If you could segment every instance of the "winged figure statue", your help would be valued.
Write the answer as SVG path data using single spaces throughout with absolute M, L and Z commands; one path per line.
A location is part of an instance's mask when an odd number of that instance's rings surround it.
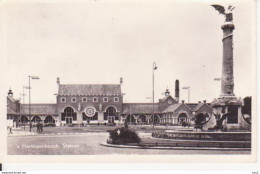
M 224 15 L 226 18 L 226 22 L 229 22 L 233 20 L 232 13 L 232 11 L 236 8 L 230 5 L 228 6 L 227 11 L 223 6 L 215 4 L 214 5 L 210 5 L 213 6 L 215 9 L 216 10 L 220 13 L 218 14 L 220 14 Z

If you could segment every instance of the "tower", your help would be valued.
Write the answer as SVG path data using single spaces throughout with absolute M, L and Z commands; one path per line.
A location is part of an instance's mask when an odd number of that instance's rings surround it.
M 232 13 L 227 13 L 226 16 L 225 22 L 222 26 L 223 34 L 223 40 L 222 38 L 223 46 L 223 51 L 222 68 L 221 87 L 221 92 L 220 97 L 233 97 L 235 96 L 234 91 L 234 85 L 233 66 L 233 30 L 235 29 L 234 25 L 232 21 Z
M 178 78 L 175 82 L 175 97 L 177 102 L 179 103 L 179 82 Z

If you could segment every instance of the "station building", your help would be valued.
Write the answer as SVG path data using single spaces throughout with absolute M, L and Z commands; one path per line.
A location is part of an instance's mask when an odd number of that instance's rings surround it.
M 56 103 L 30 104 L 30 116 L 29 113 L 29 104 L 21 104 L 20 101 L 13 98 L 13 92 L 9 90 L 7 98 L 7 118 L 13 120 L 14 124 L 29 124 L 30 120 L 34 123 L 41 122 L 45 124 L 54 124 L 57 126 L 76 125 L 87 124 L 100 124 L 109 123 L 122 124 L 126 122 L 130 124 L 153 124 L 153 118 L 155 124 L 179 125 L 183 122 L 193 122 L 196 115 L 201 114 L 206 114 L 206 119 L 212 116 L 212 109 L 210 104 L 205 101 L 196 103 L 185 103 L 185 101 L 179 101 L 179 81 L 176 79 L 175 86 L 175 96 L 173 97 L 168 89 L 166 89 L 164 97 L 157 102 L 153 103 L 123 103 L 123 94 L 121 90 L 122 84 L 122 77 L 119 84 L 61 84 L 59 78 L 57 78 L 58 90 Z

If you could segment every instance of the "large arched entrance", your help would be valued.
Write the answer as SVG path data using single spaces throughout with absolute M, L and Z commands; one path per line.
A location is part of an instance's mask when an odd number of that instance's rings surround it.
M 104 116 L 104 120 L 108 120 L 108 123 L 114 123 L 115 120 L 118 120 L 118 115 L 116 111 L 116 108 L 112 106 L 111 106 L 107 108 L 105 113 Z
M 138 118 L 138 122 L 141 124 L 147 124 L 148 122 L 147 117 L 144 115 L 140 115 Z
M 182 126 L 183 123 L 189 121 L 187 119 L 188 117 L 186 113 L 182 113 L 178 115 L 178 124 L 181 124 Z
M 32 121 L 34 123 L 38 123 L 42 121 L 40 117 L 37 115 L 35 116 L 33 116 Z
M 44 121 L 45 124 L 54 124 L 55 122 L 54 118 L 51 116 L 46 116 L 45 120 Z
M 63 110 L 65 111 L 61 114 L 61 119 L 62 121 L 66 121 L 66 124 L 72 124 L 72 122 L 77 120 L 77 114 L 72 107 L 67 107 Z

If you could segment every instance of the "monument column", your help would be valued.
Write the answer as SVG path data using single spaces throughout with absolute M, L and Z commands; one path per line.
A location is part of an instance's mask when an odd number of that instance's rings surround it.
M 221 92 L 220 97 L 233 97 L 235 96 L 234 91 L 234 86 L 233 67 L 233 31 L 235 27 L 234 26 L 232 22 L 232 13 L 227 13 L 226 16 L 225 22 L 222 26 L 223 34 L 223 40 L 222 38 L 223 46 L 223 52 L 222 69 L 221 88 Z
M 233 31 L 235 28 L 233 22 L 232 9 L 233 11 L 234 7 L 230 6 L 226 9 L 222 6 L 218 5 L 212 5 L 219 13 L 225 16 L 225 22 L 221 27 L 223 31 L 223 36 L 222 40 L 223 44 L 222 72 L 221 83 L 221 93 L 218 99 L 214 99 L 214 100 L 211 104 L 216 121 L 215 125 L 211 125 L 215 127 L 213 129 L 222 130 L 228 130 L 241 129 L 241 115 L 241 110 L 242 102 L 240 98 L 236 98 L 234 91 L 233 63 Z

